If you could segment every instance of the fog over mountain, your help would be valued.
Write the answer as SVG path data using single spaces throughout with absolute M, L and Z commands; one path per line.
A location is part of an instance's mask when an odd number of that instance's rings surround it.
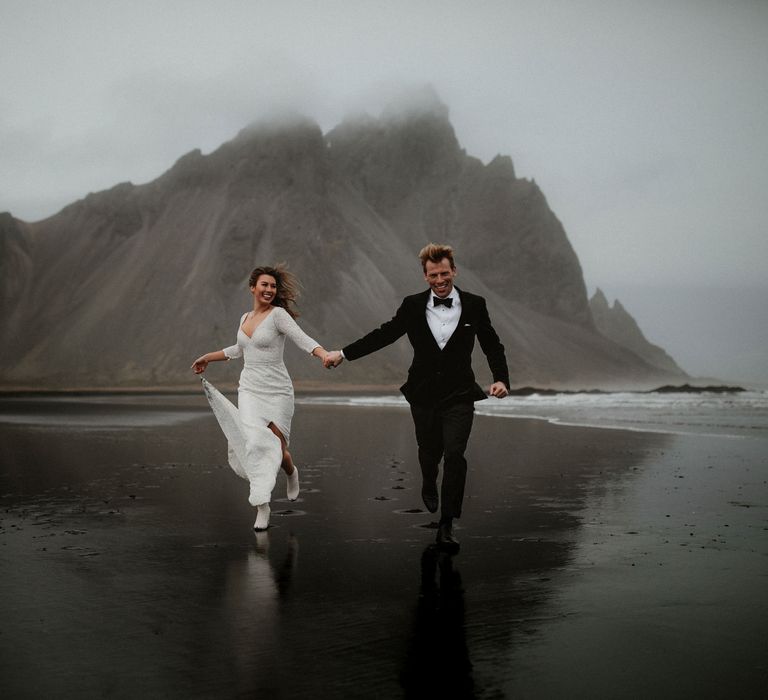
M 285 261 L 303 282 L 300 325 L 328 349 L 342 345 L 390 318 L 403 295 L 425 288 L 416 252 L 428 241 L 448 242 L 457 249 L 458 287 L 486 296 L 493 321 L 507 350 L 514 385 L 625 388 L 678 380 L 687 376 L 664 351 L 648 343 L 632 318 L 617 303 L 612 312 L 604 299 L 589 302 L 579 260 L 561 224 L 535 181 L 516 177 L 512 159 L 500 155 L 486 164 L 466 153 L 458 143 L 445 106 L 429 91 L 413 104 L 386 110 L 380 117 L 352 116 L 325 134 L 314 121 L 296 115 L 253 124 L 208 155 L 192 150 L 155 181 L 137 186 L 125 182 L 81 199 L 46 220 L 29 224 L 7 213 L 0 216 L 0 355 L 3 387 L 59 388 L 189 386 L 195 381 L 188 365 L 198 355 L 233 343 L 239 315 L 251 306 L 246 280 L 254 265 Z M 411 355 L 405 338 L 389 349 L 329 372 L 291 347 L 287 357 L 292 376 L 304 386 L 320 382 L 393 385 L 402 381 Z M 235 382 L 239 363 L 212 365 L 209 374 L 214 381 Z M 480 381 L 487 381 L 485 362 L 476 362 Z

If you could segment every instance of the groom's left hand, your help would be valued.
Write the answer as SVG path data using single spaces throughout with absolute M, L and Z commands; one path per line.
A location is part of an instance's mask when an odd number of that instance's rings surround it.
M 508 395 L 508 391 L 507 388 L 503 382 L 494 382 L 490 387 L 489 391 L 489 395 L 498 398 L 502 398 Z

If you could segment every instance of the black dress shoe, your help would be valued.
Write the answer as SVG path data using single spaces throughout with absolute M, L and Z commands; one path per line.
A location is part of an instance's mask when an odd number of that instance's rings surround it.
M 459 550 L 460 546 L 459 542 L 453 534 L 452 524 L 445 522 L 439 524 L 436 539 L 437 546 L 445 551 L 456 552 Z
M 425 506 L 430 513 L 434 513 L 437 511 L 439 504 L 439 499 L 436 484 L 428 485 L 424 484 L 422 487 L 422 499 Z

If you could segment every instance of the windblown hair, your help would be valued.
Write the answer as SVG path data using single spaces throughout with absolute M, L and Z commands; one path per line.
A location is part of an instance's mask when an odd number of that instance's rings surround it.
M 424 271 L 426 271 L 426 263 L 429 261 L 434 263 L 438 263 L 443 259 L 447 259 L 452 269 L 454 269 L 455 265 L 452 247 L 448 245 L 429 243 L 419 252 L 419 257 L 421 261 Z
M 249 287 L 254 287 L 261 275 L 268 275 L 275 278 L 277 286 L 276 294 L 271 304 L 285 309 L 292 318 L 296 318 L 300 315 L 293 306 L 300 295 L 300 284 L 297 277 L 293 273 L 289 272 L 284 264 L 280 263 L 273 267 L 267 266 L 256 267 L 251 273 L 249 280 Z

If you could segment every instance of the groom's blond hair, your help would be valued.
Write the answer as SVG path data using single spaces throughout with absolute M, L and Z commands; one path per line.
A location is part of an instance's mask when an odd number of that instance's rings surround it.
M 428 243 L 419 253 L 419 258 L 421 262 L 423 270 L 426 271 L 426 263 L 429 261 L 436 263 L 443 259 L 448 259 L 451 268 L 454 269 L 455 265 L 452 246 L 442 244 Z

